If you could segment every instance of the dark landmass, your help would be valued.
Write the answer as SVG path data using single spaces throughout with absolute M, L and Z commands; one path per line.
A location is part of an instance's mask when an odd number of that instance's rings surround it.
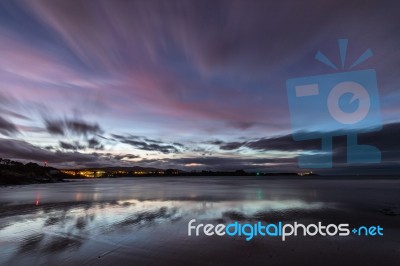
M 24 184 L 47 183 L 62 182 L 64 178 L 68 178 L 68 176 L 55 168 L 45 166 L 41 166 L 35 163 L 30 162 L 25 164 L 17 161 L 13 161 L 8 159 L 4 159 L 0 158 L 0 185 L 17 185 Z
M 24 184 L 47 183 L 61 182 L 65 179 L 103 178 L 134 177 L 195 177 L 208 176 L 221 177 L 226 176 L 251 177 L 267 179 L 292 179 L 296 180 L 309 179 L 350 179 L 354 180 L 361 179 L 399 179 L 400 175 L 319 175 L 310 171 L 292 172 L 247 172 L 243 170 L 229 171 L 212 171 L 208 170 L 196 171 L 185 171 L 178 169 L 167 169 L 149 168 L 137 166 L 129 167 L 109 167 L 93 168 L 71 169 L 59 169 L 45 165 L 41 166 L 36 163 L 29 162 L 25 164 L 20 162 L 0 158 L 0 185 L 19 185 Z
M 178 169 L 168 169 L 148 168 L 135 166 L 133 167 L 109 167 L 95 168 L 73 169 L 60 169 L 61 172 L 70 175 L 70 178 L 82 178 L 125 177 L 136 177 L 134 176 L 143 177 L 160 177 L 164 176 L 169 177 L 173 176 L 176 177 L 183 176 L 181 177 L 195 176 L 252 176 L 300 176 L 318 176 L 312 172 L 306 171 L 297 173 L 291 172 L 274 173 L 256 172 L 247 172 L 243 170 L 227 171 L 212 171 L 208 170 L 196 171 L 185 171 Z
M 293 176 L 298 177 L 307 176 L 316 176 L 312 172 L 292 173 L 275 173 L 253 172 L 247 172 L 243 170 L 229 171 L 193 171 L 189 172 L 178 169 L 167 169 L 149 168 L 137 166 L 131 167 L 109 167 L 95 168 L 73 169 L 59 169 L 45 165 L 41 166 L 36 163 L 30 162 L 25 164 L 21 162 L 0 158 L 0 185 L 15 185 L 24 184 L 47 183 L 61 182 L 65 179 L 98 178 L 131 177 L 159 177 L 163 176 L 167 177 L 174 176 L 178 177 L 199 176 L 248 176 L 271 177 Z

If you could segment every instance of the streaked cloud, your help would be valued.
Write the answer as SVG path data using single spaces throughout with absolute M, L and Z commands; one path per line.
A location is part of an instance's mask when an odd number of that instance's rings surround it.
M 244 167 L 247 159 L 253 166 L 268 169 L 269 163 L 295 166 L 295 161 L 257 161 L 263 152 L 269 159 L 271 150 L 286 153 L 291 159 L 294 152 L 310 149 L 318 145 L 318 140 L 300 144 L 292 141 L 285 87 L 287 78 L 334 73 L 313 59 L 315 52 L 323 47 L 326 54 L 336 63 L 340 60 L 335 39 L 349 38 L 348 60 L 352 60 L 369 47 L 375 55 L 358 68 L 363 69 L 372 68 L 377 70 L 383 120 L 389 129 L 399 121 L 398 92 L 400 51 L 398 3 L 394 1 L 287 1 L 143 1 L 24 1 L 1 2 L 0 7 L 0 134 L 20 152 L 14 153 L 8 149 L 8 157 L 37 160 L 55 155 L 55 163 L 61 163 L 61 157 L 71 166 L 103 162 L 108 153 L 114 156 L 112 162 L 118 164 L 118 160 L 140 160 L 156 165 L 162 165 L 166 162 L 182 167 L 207 166 L 224 168 L 230 162 Z M 386 129 L 378 139 L 368 139 L 378 146 L 389 138 Z M 39 155 L 35 158 L 23 150 L 31 150 Z M 207 162 L 204 156 L 215 158 Z M 39 147 L 53 147 L 49 151 Z M 200 158 L 193 161 L 186 158 Z

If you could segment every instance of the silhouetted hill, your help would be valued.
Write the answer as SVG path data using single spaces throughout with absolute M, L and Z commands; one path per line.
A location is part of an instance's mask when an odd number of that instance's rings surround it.
M 25 164 L 20 162 L 7 159 L 0 158 L 0 185 L 25 184 L 38 183 L 59 182 L 68 177 L 62 173 L 57 169 L 51 167 L 41 166 L 35 163 L 30 162 Z

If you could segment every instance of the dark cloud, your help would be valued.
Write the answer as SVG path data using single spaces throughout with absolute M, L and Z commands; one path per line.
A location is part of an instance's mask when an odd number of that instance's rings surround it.
M 141 159 L 137 164 L 143 166 L 163 168 L 180 168 L 186 170 L 238 170 L 236 169 L 271 171 L 272 172 L 293 171 L 297 171 L 297 159 L 295 154 L 291 157 L 277 158 L 249 158 L 214 156 L 191 157 L 156 159 Z M 100 154 L 100 153 L 85 154 L 77 152 L 70 152 L 54 151 L 54 147 L 48 147 L 49 151 L 20 140 L 0 139 L 0 156 L 4 158 L 18 159 L 38 161 L 48 161 L 53 164 L 64 165 L 68 165 L 71 167 L 84 166 L 89 167 L 112 166 L 119 166 L 124 165 L 124 160 L 141 158 L 139 156 L 129 153 L 116 155 L 109 153 Z M 328 173 L 338 173 L 345 171 L 349 173 L 385 173 L 389 171 L 392 173 L 399 170 L 400 150 L 400 145 L 397 141 L 397 137 L 400 132 L 400 123 L 389 124 L 384 126 L 381 131 L 365 133 L 359 135 L 359 143 L 373 145 L 380 149 L 382 153 L 382 163 L 374 165 L 359 166 L 347 165 L 345 160 L 346 152 L 346 137 L 334 137 L 334 157 L 339 158 L 333 169 L 320 171 Z M 292 150 L 291 146 L 291 136 L 283 136 L 269 139 L 254 140 L 243 142 L 243 146 L 251 149 L 260 150 L 276 150 L 283 151 Z M 133 137 L 132 144 L 135 148 L 144 146 L 138 139 L 138 137 Z M 59 143 L 67 149 L 73 150 L 77 149 L 76 144 L 65 143 Z M 297 147 L 300 150 L 308 150 L 309 145 L 301 145 L 301 140 Z M 114 138 L 119 139 L 127 138 L 119 135 L 113 135 Z M 213 141 L 221 145 L 227 145 L 219 141 Z M 144 148 L 151 148 L 152 146 Z
M 78 135 L 82 135 L 95 134 L 102 133 L 102 131 L 100 127 L 97 123 L 90 123 L 80 120 L 67 120 L 65 121 L 66 127 L 67 129 L 74 133 Z
M 31 144 L 21 140 L 3 139 L 0 138 L 0 157 L 18 160 L 39 162 L 47 161 L 52 166 L 62 168 L 91 167 L 120 166 L 132 166 L 132 165 L 120 160 L 124 158 L 138 158 L 132 154 L 119 154 L 119 155 L 95 153 L 88 154 L 75 151 L 66 151 L 54 150 L 54 147 L 50 147 L 42 148 Z M 65 146 L 72 149 L 77 148 L 72 144 L 64 143 Z
M 375 165 L 375 167 L 380 169 L 385 166 L 394 165 L 398 164 L 400 157 L 400 143 L 397 138 L 400 134 L 400 123 L 385 124 L 382 129 L 378 131 L 364 132 L 359 134 L 355 131 L 339 131 L 331 132 L 329 133 L 336 136 L 333 139 L 333 150 L 335 167 L 351 167 L 346 165 L 347 151 L 347 134 L 358 134 L 358 145 L 371 145 L 376 147 L 381 151 L 382 157 L 382 161 L 381 165 Z M 255 140 L 251 140 L 240 142 L 225 142 L 217 140 L 208 142 L 217 146 L 222 150 L 235 150 L 242 147 L 254 150 L 263 151 L 281 151 L 285 152 L 296 151 L 300 152 L 317 151 L 321 149 L 321 139 L 316 139 L 300 141 L 294 141 L 291 134 L 269 138 L 263 138 Z M 308 132 L 305 134 L 316 135 L 320 135 L 320 132 Z M 358 155 L 363 157 L 363 154 Z
M 11 135 L 19 132 L 16 126 L 11 122 L 5 119 L 0 116 L 0 133 L 4 135 L 10 136 Z
M 140 158 L 140 156 L 132 154 L 120 154 L 118 155 L 113 155 L 112 157 L 117 160 L 130 159 L 135 159 Z
M 256 140 L 243 143 L 243 145 L 251 149 L 258 150 L 266 150 L 264 151 L 271 150 L 289 151 L 308 150 L 312 150 L 317 148 L 320 143 L 319 139 L 314 140 L 296 141 L 293 140 L 292 135 L 286 135 L 282 136 L 269 138 L 263 138 Z
M 57 120 L 59 121 L 55 121 L 45 120 L 45 125 L 48 132 L 53 135 L 64 135 L 64 125 L 63 121 Z
M 60 148 L 67 150 L 75 150 L 73 151 L 85 149 L 86 147 L 82 145 L 77 142 L 73 143 L 68 143 L 63 141 L 59 141 L 59 144 Z
M 89 162 L 93 162 L 97 161 L 100 157 L 88 154 L 84 154 L 76 152 L 67 152 L 55 151 L 55 152 L 40 148 L 24 141 L 20 140 L 0 139 L 0 153 L 3 158 L 19 159 L 37 161 L 47 161 L 50 163 L 55 163 L 59 164 L 66 163 L 83 164 Z
M 361 144 L 372 145 L 376 147 L 381 151 L 382 155 L 382 163 L 388 163 L 399 164 L 400 160 L 400 143 L 399 139 L 400 133 L 400 123 L 391 123 L 383 126 L 383 128 L 379 131 L 360 134 L 358 137 L 358 142 Z M 337 154 L 345 153 L 344 148 L 336 150 Z M 342 140 L 342 147 L 346 146 L 345 140 Z
M 158 160 L 144 160 L 140 161 L 141 164 L 145 164 L 147 166 L 167 168 L 178 168 L 188 170 L 194 169 L 201 170 L 222 170 L 229 171 L 241 169 L 248 170 L 257 170 L 261 169 L 271 171 L 281 171 L 285 168 L 285 171 L 297 169 L 296 158 L 230 158 L 215 156 L 209 156 L 207 157 L 203 157 L 191 158 L 187 157 L 183 158 L 173 158 Z
M 159 144 L 163 144 L 163 142 L 159 140 L 149 139 L 150 138 L 145 138 L 144 141 L 151 143 Z
M 81 120 L 71 119 L 59 120 L 55 120 L 45 119 L 45 125 L 47 130 L 50 134 L 57 135 L 65 135 L 67 132 L 73 135 L 84 136 L 91 134 L 98 134 L 103 132 L 99 125 L 96 123 L 91 123 Z
M 320 142 L 318 139 L 314 140 L 298 141 L 294 141 L 291 135 L 285 135 L 281 136 L 267 138 L 262 138 L 254 140 L 230 142 L 225 142 L 220 140 L 209 142 L 211 144 L 218 146 L 222 150 L 236 150 L 242 147 L 244 147 L 255 150 L 260 150 L 269 151 L 273 150 L 286 151 L 293 151 L 310 150 L 317 149 Z
M 215 141 L 210 141 L 207 143 L 215 145 L 220 145 L 224 144 L 224 141 L 220 140 L 213 140 Z
M 160 152 L 165 154 L 174 153 L 178 153 L 181 151 L 178 149 L 183 147 L 183 145 L 179 144 L 180 145 L 164 143 L 162 141 L 156 140 L 152 140 L 148 138 L 142 138 L 138 136 L 135 136 L 131 135 L 125 136 L 114 134 L 110 135 L 121 143 L 124 143 L 130 145 L 135 148 L 142 150 L 149 151 L 155 151 Z
M 99 140 L 93 137 L 93 138 L 88 139 L 88 148 L 99 150 L 104 149 L 104 147 L 100 142 Z
M 296 158 L 258 159 L 226 158 L 215 156 L 210 157 L 190 158 L 154 160 L 142 160 L 141 163 L 147 164 L 159 167 L 169 167 L 191 169 L 190 164 L 197 165 L 201 168 L 210 170 L 261 169 L 277 170 L 282 169 L 296 169 L 297 164 Z M 139 156 L 131 154 L 108 155 L 106 161 L 104 155 L 94 154 L 71 153 L 58 151 L 45 153 L 49 151 L 34 146 L 22 141 L 2 140 L 1 148 L 3 157 L 17 156 L 11 158 L 37 160 L 51 157 L 55 163 L 71 163 L 71 165 L 79 165 L 83 163 L 88 166 L 99 166 L 103 163 L 107 165 L 119 165 L 121 160 L 139 158 Z M 320 140 L 300 141 L 294 141 L 290 135 L 243 141 L 225 142 L 218 139 L 207 143 L 216 145 L 222 150 L 235 150 L 243 147 L 254 150 L 265 151 L 275 150 L 280 151 L 301 151 L 318 150 L 320 146 Z M 384 125 L 381 131 L 364 133 L 359 135 L 359 143 L 377 146 L 382 152 L 383 163 L 374 167 L 375 169 L 384 171 L 384 167 L 395 170 L 399 160 L 400 143 L 396 140 L 400 132 L 400 123 Z M 103 139 L 119 141 L 130 145 L 136 148 L 149 151 L 158 151 L 164 153 L 175 153 L 185 146 L 179 143 L 163 143 L 162 141 L 133 135 L 125 136 L 113 134 L 114 139 L 98 136 Z M 346 138 L 334 137 L 334 150 L 335 156 L 343 161 L 346 155 Z M 69 143 L 61 140 L 59 144 L 62 149 L 75 151 L 87 148 L 77 142 Z M 87 140 L 87 147 L 95 149 L 103 148 L 100 141 L 94 137 Z M 338 171 L 349 166 L 343 164 L 335 164 L 340 167 L 331 171 Z M 52 127 L 57 128 L 57 123 L 49 123 Z M 346 132 L 335 132 L 334 135 L 342 135 Z M 61 123 L 61 125 L 71 125 L 74 123 Z M 9 147 L 18 147 L 11 152 Z M 82 128 L 97 128 L 101 127 L 77 127 Z M 47 147 L 46 149 L 54 150 L 54 147 Z M 82 134 L 85 130 L 76 130 Z M 365 168 L 359 167 L 352 170 Z M 68 131 L 68 127 L 63 127 Z
M 175 142 L 172 144 L 178 147 L 184 148 L 184 145 L 180 143 Z
M 220 145 L 220 149 L 225 150 L 234 150 L 239 148 L 244 145 L 243 144 L 242 142 L 231 142 L 227 143 L 224 143 Z
M 99 150 L 105 149 L 103 145 L 97 138 L 93 136 L 103 132 L 98 124 L 95 123 L 91 124 L 82 120 L 74 120 L 70 119 L 60 120 L 52 120 L 46 119 L 45 122 L 47 132 L 53 135 L 58 135 L 63 136 L 76 137 L 81 140 L 83 139 L 87 144 L 81 144 L 79 140 L 76 140 L 72 142 L 73 143 L 62 140 L 59 141 L 59 148 L 66 150 L 83 150 L 87 148 Z

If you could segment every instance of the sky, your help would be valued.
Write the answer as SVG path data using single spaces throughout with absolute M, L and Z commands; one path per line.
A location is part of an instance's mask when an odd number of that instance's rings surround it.
M 364 133 L 360 138 L 379 148 L 382 153 L 382 163 L 372 166 L 376 171 L 397 172 L 400 146 L 396 137 L 400 130 L 400 91 L 398 86 L 400 79 L 400 4 L 396 1 L 185 1 L 94 1 L 88 0 L 62 1 L 0 1 L 0 157 L 24 161 L 47 162 L 51 167 L 72 168 L 109 166 L 134 166 L 204 170 L 298 171 L 297 157 L 318 147 L 318 141 L 293 141 L 292 132 L 310 129 L 308 121 L 319 117 L 318 110 L 304 120 L 304 128 L 291 126 L 286 83 L 287 79 L 344 72 L 368 48 L 374 55 L 357 66 L 353 70 L 375 69 L 376 73 L 382 124 L 382 130 Z M 345 138 L 334 138 L 334 170 L 349 169 L 344 160 Z M 347 64 L 342 70 L 337 39 L 348 39 Z M 340 69 L 333 69 L 314 58 L 319 50 Z M 327 121 L 319 121 L 311 130 L 318 132 L 332 129 Z

